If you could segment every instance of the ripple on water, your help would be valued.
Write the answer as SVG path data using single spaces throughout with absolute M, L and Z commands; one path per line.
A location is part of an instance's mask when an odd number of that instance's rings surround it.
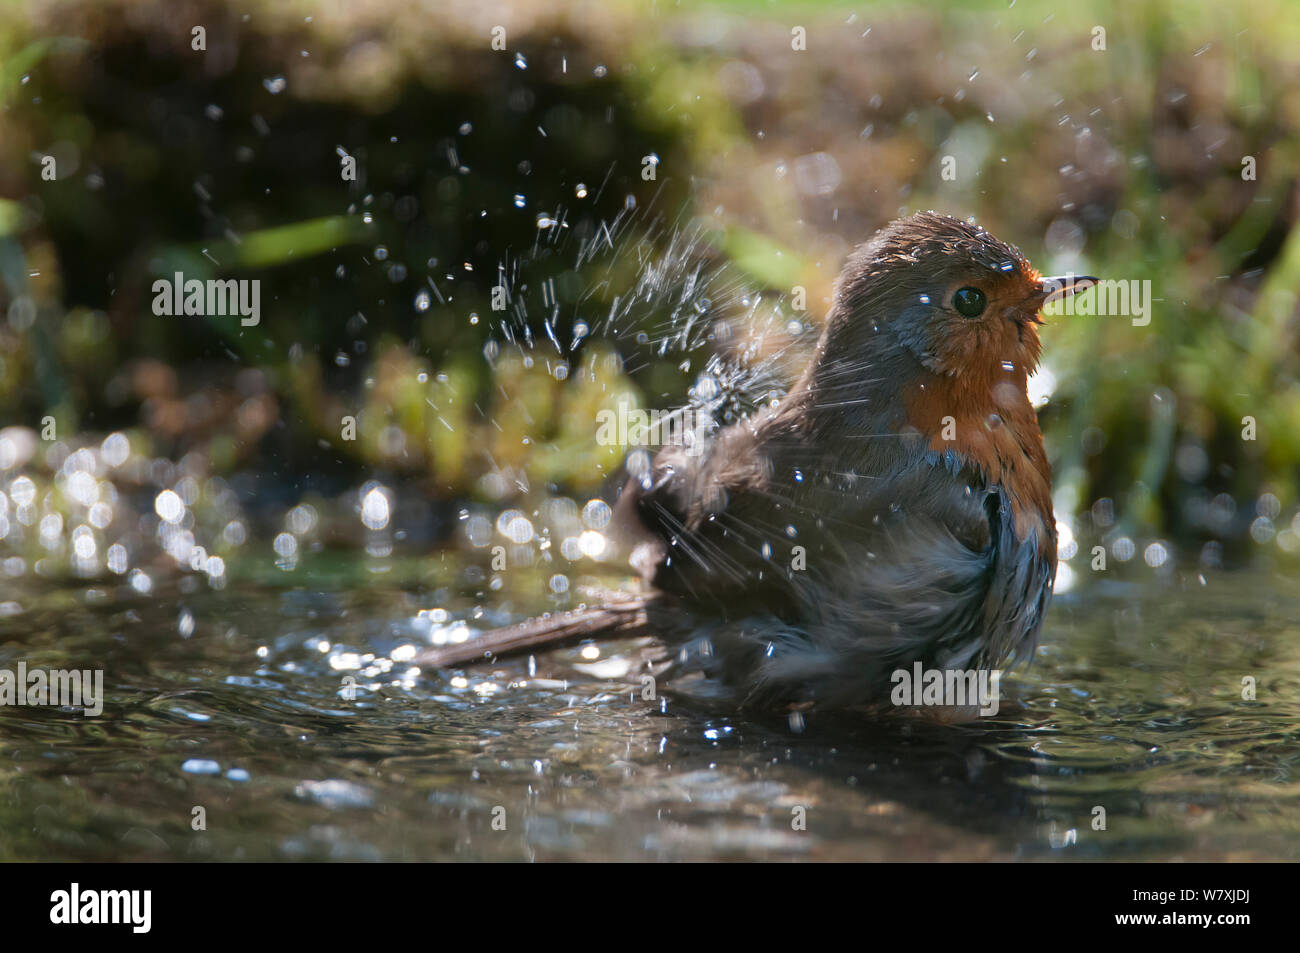
M 1174 582 L 1065 597 L 1053 608 L 1039 660 L 1009 679 L 1016 698 L 993 722 L 945 729 L 808 713 L 798 734 L 784 716 L 716 711 L 666 692 L 650 703 L 639 695 L 640 643 L 605 646 L 595 659 L 575 649 L 521 662 L 456 673 L 412 673 L 410 651 L 472 616 L 473 600 L 450 593 L 436 604 L 403 589 L 276 590 L 239 585 L 184 596 L 190 636 L 178 632 L 178 593 L 163 580 L 146 596 L 123 584 L 92 599 L 22 579 L 5 597 L 23 612 L 0 617 L 0 668 L 99 666 L 106 673 L 104 714 L 35 707 L 7 709 L 0 798 L 13 807 L 5 833 L 14 858 L 389 859 L 950 859 L 1077 858 L 1300 859 L 1300 848 L 1275 832 L 1300 824 L 1300 630 L 1299 594 L 1262 575 L 1218 576 L 1185 591 Z M 218 804 L 204 832 L 189 829 L 193 806 Z M 1243 678 L 1254 678 L 1255 700 L 1243 698 Z

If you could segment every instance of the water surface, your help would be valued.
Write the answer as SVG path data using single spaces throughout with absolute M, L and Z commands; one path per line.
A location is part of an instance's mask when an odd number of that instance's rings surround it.
M 363 860 L 1255 860 L 1300 858 L 1300 597 L 1291 575 L 1266 570 L 1093 583 L 1055 600 L 1036 664 L 1011 678 L 1001 714 L 974 725 L 946 728 L 809 713 L 799 731 L 783 716 L 714 711 L 661 690 L 658 701 L 643 700 L 635 668 L 645 651 L 640 643 L 603 644 L 596 659 L 575 649 L 540 658 L 459 673 L 412 672 L 408 654 L 479 604 L 454 556 L 425 558 L 377 575 L 365 557 L 315 556 L 292 572 L 232 581 L 219 592 L 181 578 L 143 595 L 125 584 L 52 584 L 29 578 L 6 580 L 0 624 L 0 668 L 103 668 L 107 698 L 100 717 L 49 707 L 0 708 L 0 859 Z M 498 598 L 490 621 L 547 607 L 544 600 Z M 1254 677 L 1256 700 L 1242 700 L 1242 678 Z M 207 829 L 193 829 L 199 807 Z

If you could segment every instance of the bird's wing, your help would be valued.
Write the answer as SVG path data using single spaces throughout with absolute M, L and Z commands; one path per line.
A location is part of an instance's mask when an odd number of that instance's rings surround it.
M 718 457 L 696 460 L 662 453 L 648 479 L 629 487 L 624 507 L 634 508 L 647 538 L 660 541 L 650 578 L 654 585 L 712 621 L 715 657 L 732 669 L 730 681 L 758 685 L 758 692 L 792 698 L 803 692 L 826 698 L 845 692 L 879 691 L 897 665 L 919 659 L 926 667 L 962 669 L 1000 664 L 1012 650 L 1033 644 L 1050 592 L 1053 555 L 1017 538 L 1008 496 L 951 455 L 935 456 L 917 444 L 897 443 L 888 451 L 854 457 L 837 447 L 833 463 L 790 435 L 751 444 L 735 443 Z M 853 472 L 838 470 L 847 458 L 857 462 Z

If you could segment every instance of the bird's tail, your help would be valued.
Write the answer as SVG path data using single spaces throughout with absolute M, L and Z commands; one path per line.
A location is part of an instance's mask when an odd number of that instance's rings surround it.
M 534 652 L 558 648 L 596 637 L 632 637 L 649 633 L 645 598 L 629 597 L 597 606 L 529 619 L 516 625 L 490 630 L 463 643 L 435 647 L 418 654 L 414 660 L 415 664 L 428 668 L 442 668 L 488 661 Z

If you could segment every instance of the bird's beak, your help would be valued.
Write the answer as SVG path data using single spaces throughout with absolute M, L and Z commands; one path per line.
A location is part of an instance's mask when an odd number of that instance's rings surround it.
M 1042 296 L 1041 304 L 1046 304 L 1069 297 L 1074 294 L 1090 288 L 1100 280 L 1095 277 L 1069 275 L 1061 277 L 1047 277 L 1039 279 L 1039 291 Z
M 1059 277 L 1044 277 L 1039 279 L 1037 291 L 1030 299 L 1033 314 L 1032 320 L 1039 324 L 1044 323 L 1039 311 L 1048 304 L 1071 296 L 1095 285 L 1100 280 L 1091 276 L 1067 275 Z

